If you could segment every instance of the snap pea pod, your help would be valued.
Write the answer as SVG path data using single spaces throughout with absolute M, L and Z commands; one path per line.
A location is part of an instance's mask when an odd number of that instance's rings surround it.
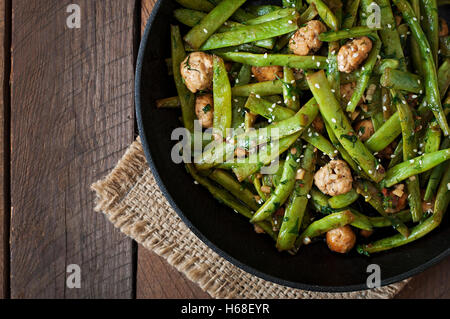
M 203 12 L 195 10 L 181 8 L 174 11 L 174 17 L 179 21 L 187 26 L 194 27 L 200 23 L 204 18 L 207 14 Z M 245 26 L 237 22 L 231 21 L 226 21 L 216 32 L 225 32 Z M 270 49 L 274 47 L 275 43 L 275 39 L 266 39 L 254 42 L 254 45 L 265 48 Z
M 286 160 L 283 167 L 283 171 L 280 183 L 278 185 L 275 189 L 273 193 L 269 198 L 256 212 L 252 218 L 250 222 L 260 222 L 270 217 L 277 210 L 283 205 L 291 193 L 294 188 L 295 182 L 295 178 L 297 171 L 299 167 L 298 159 L 300 158 L 301 150 L 301 144 L 295 143 L 287 154 Z
M 350 0 L 346 2 L 344 13 L 344 17 L 342 23 L 342 29 L 345 29 L 350 28 L 354 26 L 357 15 L 358 9 L 360 4 L 360 0 Z
M 370 28 L 366 26 L 359 26 L 348 29 L 342 29 L 338 31 L 332 31 L 324 32 L 319 35 L 319 40 L 325 42 L 330 42 L 342 40 L 352 38 L 364 36 L 371 36 L 380 28 Z
M 425 191 L 424 200 L 426 201 L 430 201 L 433 197 L 439 185 L 440 180 L 443 175 L 445 167 L 446 167 L 446 163 L 442 163 L 435 167 L 434 167 L 432 171 Z M 442 143 L 441 148 L 445 149 L 450 147 L 450 140 L 449 138 L 445 138 Z
M 400 220 L 396 216 L 386 213 L 383 201 L 378 190 L 373 184 L 368 181 L 364 180 L 354 181 L 354 186 L 357 192 L 365 198 L 365 201 L 369 203 L 380 215 L 389 220 L 393 228 L 397 230 L 402 236 L 409 237 L 410 232 L 407 226 Z
M 266 193 L 262 192 L 261 187 L 262 187 L 260 178 L 254 177 L 253 178 L 253 184 L 258 194 L 261 198 L 262 201 L 265 202 L 267 200 Z
M 223 0 L 213 9 L 196 25 L 185 35 L 184 40 L 192 49 L 197 50 L 229 19 L 238 8 L 244 4 L 246 0 Z M 236 44 L 242 44 L 241 42 Z
M 319 105 L 320 112 L 323 118 L 330 126 L 340 143 L 353 159 L 372 180 L 379 182 L 384 176 L 384 170 L 381 165 L 377 165 L 373 155 L 358 138 L 349 121 L 333 94 L 323 71 L 320 71 L 313 74 L 307 74 L 307 81 L 314 96 Z
M 283 69 L 283 94 L 284 102 L 288 108 L 297 111 L 300 109 L 300 98 L 297 92 L 297 86 L 293 71 L 291 68 L 285 66 Z
M 416 93 L 423 92 L 424 89 L 423 82 L 420 76 L 412 73 L 388 68 L 384 70 L 384 71 L 380 79 L 380 83 L 383 87 L 410 92 Z
M 285 250 L 289 250 L 294 246 L 296 238 L 298 237 L 299 233 L 306 209 L 308 201 L 308 195 L 311 189 L 313 182 L 313 177 L 315 168 L 316 154 L 313 146 L 308 145 L 305 150 L 303 159 L 302 159 L 300 167 L 304 170 L 304 177 L 300 180 L 296 180 L 295 183 L 294 188 L 287 202 L 284 218 L 279 232 L 276 246 L 278 250 L 282 251 Z
M 397 111 L 372 135 L 365 143 L 366 147 L 373 152 L 378 152 L 384 149 L 396 139 L 401 133 L 401 128 L 398 111 Z
M 180 71 L 180 66 L 186 57 L 186 54 L 182 40 L 179 28 L 178 26 L 171 25 L 171 44 L 172 62 L 172 66 L 174 77 L 176 87 L 181 106 L 182 114 L 183 126 L 191 132 L 193 132 L 194 128 L 194 123 L 195 115 L 194 111 L 195 99 L 195 95 L 188 90 L 185 85 L 182 78 Z
M 426 36 L 431 49 L 434 62 L 437 67 L 438 63 L 439 37 L 439 22 L 438 11 L 437 0 L 420 0 L 421 21 L 421 25 L 424 32 Z
M 247 100 L 245 107 L 253 113 L 260 115 L 272 121 L 277 121 L 284 120 L 294 115 L 295 112 L 288 108 L 279 105 L 275 103 L 272 103 L 261 98 L 256 98 L 255 94 L 251 94 Z
M 253 94 L 261 96 L 268 96 L 275 95 L 283 93 L 283 83 L 278 80 L 269 81 L 253 83 L 244 85 L 236 86 L 232 88 L 232 96 L 240 96 L 244 97 L 249 96 Z
M 250 65 L 259 67 L 276 65 L 307 70 L 308 69 L 325 69 L 327 66 L 326 57 L 316 56 L 300 56 L 288 54 L 254 54 L 243 52 L 228 52 L 218 54 L 226 60 Z
M 257 146 L 269 142 L 273 142 L 289 135 L 300 135 L 303 130 L 309 126 L 318 113 L 318 108 L 314 99 L 312 99 L 307 103 L 293 116 L 283 121 L 280 121 L 269 126 L 255 131 L 242 134 L 236 136 L 231 140 L 217 145 L 207 150 L 198 157 L 195 158 L 196 167 L 202 170 L 211 168 L 233 157 L 234 152 L 237 148 L 241 148 L 245 150 L 249 150 L 249 144 L 253 143 Z M 254 173 L 254 167 L 261 168 L 260 164 L 261 160 L 258 161 L 259 153 L 255 153 L 238 164 L 246 164 L 247 168 L 244 169 L 245 174 L 249 173 L 245 178 Z M 272 160 L 275 154 L 267 155 L 266 159 Z M 287 143 L 291 139 L 287 139 L 283 142 Z M 280 143 L 280 149 L 285 145 Z M 275 130 L 277 135 L 272 134 Z M 252 143 L 248 139 L 253 139 Z M 252 168 L 248 169 L 249 164 Z
M 392 226 L 392 223 L 388 218 L 381 216 L 377 217 L 368 217 L 369 220 L 373 227 L 379 228 L 384 227 L 388 227 Z M 409 210 L 405 210 L 400 212 L 392 214 L 391 215 L 399 220 L 404 223 L 410 222 L 412 220 L 410 211 Z
M 320 17 L 323 21 L 330 29 L 334 30 L 338 30 L 339 26 L 339 22 L 335 15 L 325 3 L 321 0 L 306 0 L 306 2 L 310 5 L 314 5 Z
M 381 182 L 384 187 L 390 187 L 410 177 L 424 172 L 433 168 L 446 160 L 450 159 L 450 148 L 434 152 L 425 154 L 415 158 L 408 161 L 405 161 L 389 169 L 386 173 L 386 175 L 382 182 Z
M 432 231 L 440 225 L 445 214 L 450 200 L 448 184 L 450 183 L 450 163 L 447 163 L 446 170 L 439 187 L 436 199 L 433 215 L 412 228 L 410 236 L 407 238 L 397 235 L 379 240 L 369 244 L 364 245 L 360 245 L 357 247 L 357 251 L 365 255 L 390 249 L 404 245 L 423 237 Z
M 233 30 L 221 33 L 217 33 L 208 38 L 200 48 L 200 50 L 211 50 L 220 48 L 229 47 L 252 42 L 275 37 L 294 31 L 298 29 L 297 22 L 299 16 L 298 13 L 295 15 L 255 25 L 250 25 Z
M 231 208 L 236 212 L 245 217 L 251 219 L 254 213 L 246 206 L 227 191 L 214 185 L 209 179 L 205 177 L 200 175 L 195 169 L 194 165 L 190 164 L 186 164 L 186 168 L 191 175 L 198 183 L 204 187 L 220 202 Z M 274 232 L 270 223 L 265 222 L 255 223 L 264 230 L 271 237 L 276 240 L 278 235 Z
M 375 34 L 371 36 L 374 40 L 373 48 L 372 49 L 362 68 L 361 76 L 357 81 L 356 88 L 355 86 L 354 92 L 350 100 L 347 105 L 346 110 L 348 112 L 354 112 L 365 91 L 367 87 L 373 71 L 378 56 L 380 51 L 381 46 L 381 42 L 377 35 Z
M 328 203 L 331 208 L 336 209 L 344 208 L 351 205 L 353 203 L 359 198 L 359 194 L 357 193 L 355 189 L 351 189 L 349 192 L 331 197 L 328 199 Z
M 373 229 L 372 223 L 370 221 L 368 217 L 356 210 L 352 208 L 348 208 L 353 215 L 354 216 L 354 220 L 353 221 L 350 225 L 359 229 L 370 231 L 374 230 Z
M 450 59 L 448 58 L 444 60 L 444 61 L 441 65 L 438 70 L 438 81 L 440 96 L 443 99 L 450 85 Z
M 208 176 L 213 180 L 230 192 L 234 196 L 243 202 L 251 209 L 254 211 L 258 210 L 260 206 L 256 201 L 255 196 L 249 189 L 245 188 L 242 184 L 235 180 L 233 176 L 226 172 L 222 170 L 216 169 Z
M 398 112 L 402 130 L 403 152 L 403 157 L 405 161 L 414 158 L 415 154 L 414 149 L 417 149 L 417 141 L 414 133 L 415 127 L 412 111 L 401 93 L 391 89 L 391 95 L 393 96 L 393 100 Z M 414 175 L 406 180 L 407 189 L 409 194 L 408 201 L 411 211 L 412 218 L 414 222 L 420 221 L 423 215 L 419 181 L 418 175 Z
M 383 45 L 383 52 L 385 56 L 388 56 L 399 61 L 399 69 L 406 72 L 406 63 L 405 58 L 401 44 L 400 38 L 398 32 L 396 28 L 396 24 L 392 10 L 390 0 L 362 0 L 361 5 L 363 12 L 369 17 L 372 13 L 368 8 L 371 3 L 374 2 L 380 7 L 380 16 L 381 30 L 379 31 L 380 35 Z
M 337 157 L 336 156 L 338 152 L 336 148 L 322 135 L 313 129 L 314 128 L 309 127 L 307 131 L 304 132 L 301 136 L 301 138 L 309 143 L 331 158 Z
M 227 135 L 226 132 L 227 129 L 231 128 L 232 120 L 232 100 L 231 87 L 229 79 L 225 65 L 223 61 L 220 57 L 214 56 L 213 58 L 214 62 L 213 67 L 214 72 L 213 79 L 214 114 L 213 123 L 214 131 L 224 137 Z
M 245 22 L 246 25 L 255 25 L 265 23 L 271 21 L 278 20 L 281 18 L 290 17 L 295 15 L 296 14 L 296 10 L 291 7 L 292 8 L 286 8 L 277 10 L 257 17 L 246 21 Z
M 405 0 L 393 0 L 394 3 L 402 13 L 404 18 L 410 27 L 411 32 L 418 43 L 424 68 L 425 92 L 427 97 L 425 97 L 428 108 L 430 108 L 438 122 L 445 136 L 450 135 L 450 130 L 441 104 L 436 69 L 433 58 L 431 53 L 431 49 L 416 17 L 410 4 Z
M 180 99 L 177 95 L 176 97 L 173 97 L 162 99 L 157 100 L 156 103 L 157 108 L 176 108 L 180 107 Z
M 312 201 L 313 206 L 317 212 L 318 212 L 325 215 L 336 212 L 337 211 L 330 208 L 332 207 L 329 207 L 328 202 L 329 196 L 328 196 L 324 194 L 316 188 L 314 186 L 310 191 L 310 193 Z
M 295 244 L 293 249 L 296 253 L 302 245 L 308 243 L 312 238 L 317 237 L 333 229 L 339 228 L 352 223 L 355 218 L 353 214 L 348 210 L 335 213 L 326 216 L 310 224 L 306 230 L 298 237 Z

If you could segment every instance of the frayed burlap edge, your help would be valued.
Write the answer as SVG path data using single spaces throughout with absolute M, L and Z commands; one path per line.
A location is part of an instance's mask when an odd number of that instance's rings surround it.
M 97 193 L 97 204 L 94 210 L 104 213 L 111 222 L 124 233 L 148 249 L 163 257 L 173 266 L 215 298 L 365 298 L 393 298 L 406 284 L 408 280 L 385 287 L 375 289 L 349 293 L 319 293 L 285 287 L 262 279 L 245 272 L 219 256 L 208 247 L 189 230 L 171 207 L 159 189 L 148 165 L 139 138 L 129 148 L 114 170 L 104 179 L 93 184 L 92 189 Z

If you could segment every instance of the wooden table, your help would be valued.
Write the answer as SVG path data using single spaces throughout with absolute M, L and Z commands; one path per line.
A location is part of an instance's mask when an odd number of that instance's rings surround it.
M 133 93 L 134 68 L 141 30 L 156 0 L 13 0 L 0 0 L 0 41 L 3 45 L 0 51 L 0 87 L 2 98 L 0 102 L 0 123 L 3 134 L 0 135 L 0 169 L 4 175 L 0 182 L 0 298 L 209 298 L 206 294 L 156 255 L 140 247 L 113 228 L 101 214 L 93 213 L 94 195 L 89 189 L 91 183 L 105 176 L 115 165 L 135 136 Z M 399 296 L 406 297 L 450 298 L 449 258 L 417 276 Z M 82 288 L 69 290 L 66 285 L 66 267 L 71 264 L 78 264 L 82 270 Z M 81 6 L 81 29 L 69 29 L 66 24 L 68 5 L 74 3 Z

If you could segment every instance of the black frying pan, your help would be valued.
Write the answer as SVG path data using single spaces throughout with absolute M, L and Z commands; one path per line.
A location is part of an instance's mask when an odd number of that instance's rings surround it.
M 180 110 L 156 109 L 155 103 L 157 99 L 176 95 L 172 77 L 168 76 L 165 58 L 170 57 L 170 23 L 176 23 L 172 17 L 172 12 L 176 5 L 174 0 L 160 0 L 155 6 L 147 25 L 138 56 L 135 89 L 136 112 L 140 135 L 148 162 L 162 191 L 176 212 L 191 230 L 204 242 L 218 254 L 237 266 L 250 273 L 279 284 L 312 291 L 341 292 L 366 289 L 367 265 L 376 264 L 381 266 L 382 285 L 394 283 L 419 273 L 450 254 L 450 216 L 446 217 L 439 228 L 427 236 L 411 244 L 392 250 L 366 257 L 353 252 L 348 255 L 342 255 L 331 252 L 325 244 L 318 243 L 305 247 L 295 256 L 277 252 L 270 237 L 256 234 L 247 220 L 215 200 L 203 187 L 194 185 L 193 180 L 187 173 L 183 165 L 177 165 L 172 162 L 170 154 L 174 143 L 171 139 L 171 132 L 180 125 L 179 118 Z M 250 1 L 246 3 L 276 3 L 280 1 Z M 440 9 L 442 15 L 444 10 L 448 22 L 449 10 Z

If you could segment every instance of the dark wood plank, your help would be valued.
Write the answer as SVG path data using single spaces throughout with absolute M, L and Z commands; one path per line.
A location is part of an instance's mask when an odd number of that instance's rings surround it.
M 166 262 L 165 260 L 154 253 L 147 250 L 139 245 L 138 250 L 137 277 L 136 290 L 136 297 L 141 299 L 146 298 L 209 298 L 209 295 L 203 291 L 194 283 L 189 280 Z M 156 0 L 141 0 L 141 33 L 144 32 L 147 20 L 150 15 Z
M 12 58 L 14 63 L 11 92 L 11 126 L 12 162 L 11 199 L 13 212 L 11 222 L 11 297 L 16 298 L 128 298 L 134 297 L 132 242 L 112 226 L 105 217 L 93 211 L 94 195 L 89 188 L 90 184 L 106 175 L 114 166 L 134 138 L 133 87 L 137 7 L 135 1 L 111 0 L 96 1 L 78 0 L 82 12 L 80 29 L 69 29 L 66 25 L 68 0 L 28 0 L 13 2 L 12 36 Z M 66 288 L 66 269 L 71 263 L 81 266 L 81 289 Z
M 0 187 L 0 299 L 8 297 L 9 293 L 8 283 L 9 271 L 8 267 L 9 251 L 9 196 L 9 77 L 9 41 L 10 13 L 9 0 L 0 0 L 0 92 Z

